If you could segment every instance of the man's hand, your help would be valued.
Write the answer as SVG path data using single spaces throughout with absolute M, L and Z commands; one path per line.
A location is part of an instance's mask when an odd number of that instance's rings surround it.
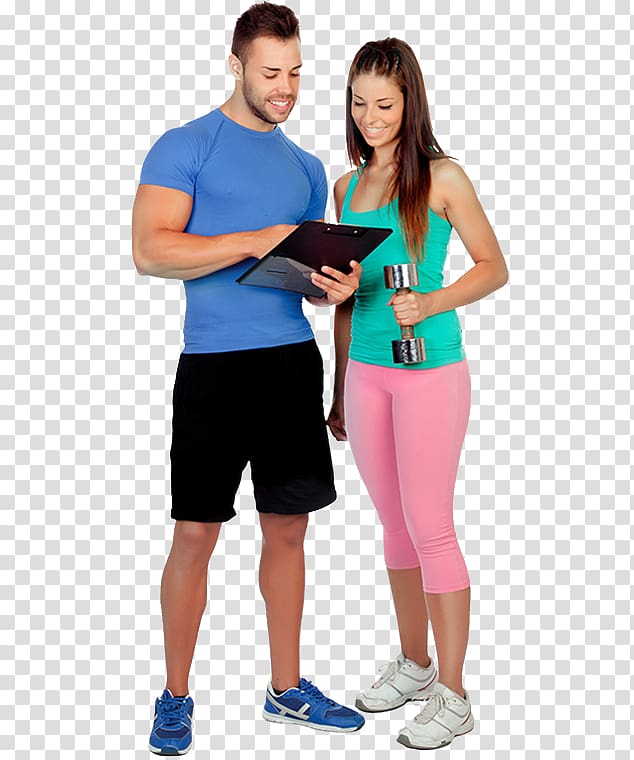
M 253 234 L 255 239 L 253 256 L 261 259 L 292 232 L 297 228 L 297 225 L 279 224 L 273 226 L 261 229 Z
M 361 265 L 355 261 L 350 261 L 351 273 L 347 275 L 337 270 L 327 266 L 323 266 L 321 271 L 330 276 L 327 277 L 314 272 L 311 276 L 311 280 L 313 284 L 325 291 L 326 297 L 319 299 L 321 303 L 326 303 L 332 305 L 337 305 L 341 304 L 349 298 L 358 288 L 362 270 Z

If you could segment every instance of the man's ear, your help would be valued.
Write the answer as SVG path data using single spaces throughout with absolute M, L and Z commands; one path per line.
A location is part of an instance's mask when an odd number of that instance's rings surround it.
M 228 59 L 229 69 L 232 76 L 237 80 L 241 80 L 243 75 L 243 67 L 241 62 L 234 54 L 230 54 Z

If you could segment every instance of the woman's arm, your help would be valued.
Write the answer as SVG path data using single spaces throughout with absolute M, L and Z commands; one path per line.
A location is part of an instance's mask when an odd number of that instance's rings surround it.
M 347 275 L 330 267 L 322 267 L 322 272 L 336 279 L 333 280 L 318 273 L 311 274 L 312 283 L 323 290 L 326 294 L 319 298 L 312 296 L 306 296 L 307 301 L 315 306 L 334 305 L 338 306 L 351 297 L 358 287 L 362 271 L 361 265 L 355 261 L 350 261 L 351 273 Z M 336 218 L 339 222 L 343 201 L 352 173 L 352 171 L 336 180 L 334 191 Z
M 343 400 L 349 349 L 351 337 L 351 321 L 354 295 L 336 307 L 334 318 L 335 371 L 332 404 L 331 409 L 326 422 L 336 440 L 347 440 Z M 337 221 L 340 219 L 343 202 L 352 175 L 351 171 L 337 180 L 334 189 L 335 208 Z
M 459 235 L 474 263 L 473 267 L 451 285 L 425 294 L 414 292 L 400 296 L 393 296 L 390 300 L 398 323 L 402 325 L 415 324 L 430 316 L 472 303 L 483 298 L 504 285 L 508 280 L 508 271 L 498 241 L 482 207 L 472 184 L 461 167 L 449 160 L 443 160 L 434 171 L 432 179 L 436 197 L 440 198 L 448 219 Z
M 345 377 L 347 368 L 349 349 L 351 338 L 351 322 L 353 303 L 353 298 L 336 307 L 334 321 L 335 367 L 334 385 L 331 409 L 326 422 L 336 440 L 347 440 L 347 433 L 345 428 L 344 399 Z

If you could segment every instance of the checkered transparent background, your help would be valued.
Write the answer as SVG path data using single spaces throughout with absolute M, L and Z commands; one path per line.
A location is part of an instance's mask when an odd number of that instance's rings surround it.
M 438 142 L 467 169 L 495 228 L 511 270 L 509 285 L 488 299 L 460 310 L 473 380 L 473 410 L 456 491 L 456 524 L 473 582 L 473 616 L 465 682 L 474 703 L 476 730 L 437 755 L 456 758 L 631 757 L 631 596 L 631 225 L 632 17 L 626 0 L 414 2 L 410 0 L 290 0 L 301 19 L 304 61 L 301 99 L 284 130 L 322 158 L 332 182 L 347 169 L 344 145 L 344 82 L 350 59 L 363 42 L 390 34 L 405 38 L 421 56 Z M 225 62 L 234 21 L 249 1 L 101 0 L 3 1 L 0 22 L 2 299 L 1 450 L 2 541 L 0 750 L 18 758 L 146 757 L 151 702 L 164 685 L 158 584 L 171 536 L 167 494 L 171 388 L 181 340 L 182 285 L 136 275 L 130 255 L 130 210 L 143 157 L 160 134 L 221 104 L 232 88 Z M 268 724 L 259 717 L 269 670 L 263 605 L 256 587 L 259 531 L 249 486 L 244 483 L 238 518 L 226 527 L 210 568 L 210 601 L 201 629 L 193 673 L 197 756 L 306 758 L 416 756 L 393 741 L 398 729 L 416 706 L 369 718 L 360 735 L 339 736 Z M 347 703 L 399 649 L 376 520 L 347 446 L 332 442 L 340 499 L 312 519 L 307 544 L 308 582 L 302 650 L 304 675 Z M 330 314 L 309 308 L 329 375 L 333 369 Z M 471 262 L 455 235 L 450 247 L 448 282 L 457 278 Z

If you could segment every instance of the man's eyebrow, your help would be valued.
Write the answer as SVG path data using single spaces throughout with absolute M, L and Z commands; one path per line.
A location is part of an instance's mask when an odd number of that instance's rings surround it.
M 280 71 L 283 70 L 279 67 L 273 67 L 264 65 L 260 68 L 265 69 L 271 71 Z M 290 70 L 293 70 L 301 68 L 302 64 L 301 63 L 291 68 L 293 69 Z

